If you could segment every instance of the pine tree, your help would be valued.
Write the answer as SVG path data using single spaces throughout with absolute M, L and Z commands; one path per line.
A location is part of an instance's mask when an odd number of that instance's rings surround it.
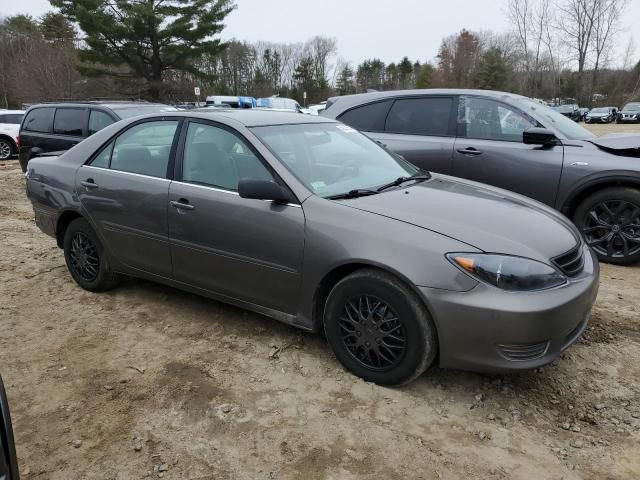
M 172 71 L 186 72 L 196 77 L 206 79 L 212 77 L 198 67 L 198 62 L 205 56 L 216 56 L 227 46 L 214 36 L 220 33 L 223 27 L 222 21 L 235 7 L 231 0 L 218 0 L 214 2 L 207 0 L 50 0 L 53 6 L 58 7 L 68 20 L 77 24 L 84 33 L 84 45 L 79 52 L 80 59 L 83 63 L 79 65 L 80 72 L 88 76 L 98 76 L 109 75 L 124 78 L 145 79 L 148 97 L 157 101 L 162 97 L 163 74 Z

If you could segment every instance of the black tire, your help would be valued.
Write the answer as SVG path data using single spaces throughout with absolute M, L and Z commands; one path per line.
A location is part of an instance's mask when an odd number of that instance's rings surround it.
M 338 360 L 350 371 L 365 380 L 389 386 L 406 384 L 418 377 L 432 364 L 437 352 L 437 333 L 431 317 L 421 299 L 402 282 L 388 273 L 374 269 L 363 269 L 349 275 L 336 284 L 330 293 L 325 306 L 324 327 L 327 339 Z M 358 308 L 366 314 L 359 315 Z
M 628 187 L 614 187 L 599 191 L 590 196 L 579 205 L 574 214 L 573 219 L 586 241 L 596 253 L 600 261 L 621 265 L 629 265 L 640 261 L 640 190 Z
M 14 154 L 16 150 L 14 144 L 10 141 L 4 138 L 0 138 L 0 161 L 9 160 Z
M 119 281 L 119 276 L 111 270 L 109 261 L 105 251 L 99 239 L 90 225 L 84 218 L 77 218 L 70 223 L 65 232 L 63 243 L 66 265 L 73 279 L 84 289 L 94 292 L 104 292 L 116 286 Z

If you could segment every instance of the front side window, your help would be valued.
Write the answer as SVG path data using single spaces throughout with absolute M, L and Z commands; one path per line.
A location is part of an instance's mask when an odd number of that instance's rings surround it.
M 273 176 L 260 160 L 240 137 L 225 129 L 215 126 L 197 123 L 190 123 L 188 128 L 184 151 L 182 166 L 182 180 L 185 182 L 215 187 L 237 192 L 239 180 L 244 179 L 265 180 L 274 181 Z
M 387 117 L 385 129 L 389 133 L 412 134 L 435 136 L 445 136 L 449 135 L 449 122 L 453 98 L 431 97 L 433 98 L 415 98 L 399 99 L 395 101 Z
M 467 138 L 506 141 L 522 141 L 524 131 L 530 128 L 538 126 L 536 122 L 515 109 L 494 100 L 483 98 L 461 98 L 458 117 L 458 136 Z
M 179 122 L 173 121 L 155 121 L 142 123 L 129 128 L 116 139 L 111 154 L 110 169 L 162 178 L 166 178 L 167 170 L 172 146 Z
M 24 123 L 23 129 L 29 131 L 47 133 L 51 131 L 53 115 L 55 110 L 53 107 L 47 107 L 43 108 L 36 108 L 28 112 L 27 116 Z
M 340 121 L 357 129 L 363 131 L 383 131 L 387 113 L 393 100 L 386 100 L 368 104 L 348 110 L 339 117 Z
M 54 133 L 63 135 L 76 136 L 83 136 L 84 127 L 86 122 L 86 110 L 81 109 L 61 108 L 57 108 L 55 114 L 53 128 Z
M 88 134 L 91 135 L 115 122 L 109 115 L 104 112 L 96 110 L 91 110 L 89 119 L 89 123 Z
M 367 137 L 350 127 L 339 123 L 320 123 L 318 124 L 297 124 L 277 126 L 255 127 L 252 130 L 279 160 L 310 190 L 319 196 L 326 197 L 342 194 L 359 189 L 371 189 L 393 181 L 399 178 L 416 174 L 418 169 L 400 158 L 392 155 Z

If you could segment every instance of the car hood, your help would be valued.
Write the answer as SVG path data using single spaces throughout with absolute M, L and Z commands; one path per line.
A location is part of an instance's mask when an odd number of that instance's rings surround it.
M 640 150 L 640 135 L 609 135 L 605 137 L 591 138 L 587 140 L 597 146 L 606 150 L 629 150 L 633 149 Z
M 587 117 L 601 117 L 608 116 L 611 114 L 607 112 L 597 112 L 595 113 L 589 113 L 588 112 Z
M 640 109 L 629 109 L 627 110 L 621 110 L 620 113 L 631 114 L 636 114 L 640 113 Z
M 477 183 L 441 175 L 435 175 L 432 179 L 409 187 L 392 190 L 378 194 L 345 201 L 349 206 L 427 229 L 455 239 L 487 252 L 501 253 L 537 259 L 548 263 L 549 259 L 567 252 L 579 243 L 579 234 L 568 219 L 546 206 L 516 194 Z

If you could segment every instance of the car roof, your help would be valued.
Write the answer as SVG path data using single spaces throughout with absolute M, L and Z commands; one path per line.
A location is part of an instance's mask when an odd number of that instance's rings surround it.
M 292 112 L 280 111 L 268 109 L 196 109 L 189 112 L 182 112 L 180 115 L 206 119 L 214 119 L 222 117 L 226 119 L 232 119 L 248 127 L 292 124 L 329 123 L 334 123 L 334 120 L 321 117 Z
M 0 115 L 9 114 L 24 114 L 25 112 L 25 110 L 14 110 L 0 109 Z
M 60 102 L 49 102 L 35 103 L 29 106 L 29 109 L 43 107 L 52 107 L 56 108 L 65 107 L 78 107 L 95 106 L 104 107 L 112 109 L 131 107 L 142 107 L 149 106 L 166 105 L 161 103 L 154 103 L 143 101 L 135 101 L 131 100 L 127 101 L 113 101 L 115 100 L 105 101 L 88 100 L 86 101 Z

